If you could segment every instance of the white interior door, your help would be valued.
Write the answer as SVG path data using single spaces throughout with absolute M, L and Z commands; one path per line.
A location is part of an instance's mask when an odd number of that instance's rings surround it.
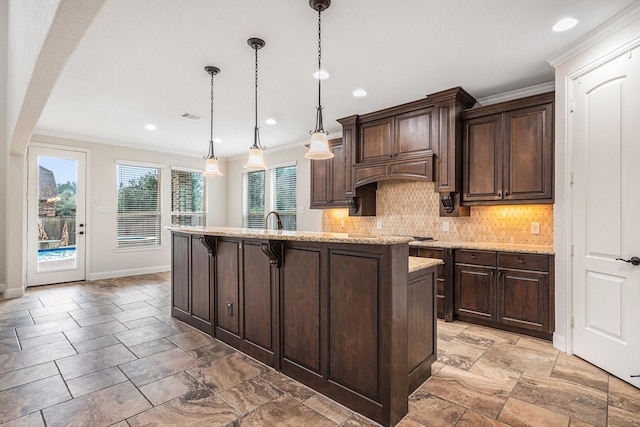
M 574 184 L 572 193 L 573 201 L 573 303 L 574 327 L 573 331 L 574 353 L 639 388 L 640 360 L 640 265 L 620 261 L 640 256 L 640 96 L 640 49 L 635 49 L 589 72 L 573 82 L 574 111 L 572 115 Z
M 27 278 L 28 286 L 85 280 L 85 244 L 87 227 L 85 221 L 85 185 L 86 153 L 73 151 L 38 147 L 30 147 L 28 158 L 28 213 L 27 236 L 28 243 Z

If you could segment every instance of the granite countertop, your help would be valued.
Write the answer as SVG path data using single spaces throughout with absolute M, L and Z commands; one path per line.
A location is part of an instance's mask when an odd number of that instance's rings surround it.
M 358 244 L 391 245 L 405 243 L 412 241 L 411 237 L 393 236 L 359 235 L 344 233 L 334 233 L 278 230 L 251 229 L 224 227 L 204 227 L 182 226 L 167 227 L 168 230 L 185 233 L 232 237 L 262 239 L 296 241 L 324 242 Z
M 439 259 L 428 258 L 414 257 L 411 256 L 407 259 L 409 260 L 408 265 L 408 273 L 412 273 L 420 270 L 432 267 L 443 264 L 445 262 Z
M 412 247 L 439 248 L 466 249 L 485 250 L 507 252 L 511 252 L 554 255 L 554 251 L 553 246 L 534 245 L 514 244 L 487 242 L 458 242 L 436 241 L 413 241 L 408 244 Z

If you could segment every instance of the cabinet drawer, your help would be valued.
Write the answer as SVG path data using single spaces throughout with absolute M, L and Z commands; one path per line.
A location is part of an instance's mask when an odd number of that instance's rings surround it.
M 420 257 L 427 258 L 431 258 L 444 260 L 444 250 L 442 249 L 428 248 L 418 248 L 418 256 Z
M 455 263 L 462 263 L 479 265 L 492 266 L 496 266 L 496 252 L 487 251 L 465 250 L 457 250 L 455 253 Z
M 549 256 L 540 254 L 505 253 L 498 253 L 498 263 L 499 267 L 508 268 L 532 270 L 543 271 L 549 271 Z

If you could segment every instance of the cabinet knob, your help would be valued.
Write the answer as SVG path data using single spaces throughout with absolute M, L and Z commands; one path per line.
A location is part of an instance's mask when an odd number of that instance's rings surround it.
M 509 196 L 509 192 L 507 191 L 505 191 L 505 196 Z
M 502 192 L 498 192 L 498 197 L 502 197 Z
M 472 254 L 470 257 L 472 258 L 470 259 L 477 259 L 477 256 Z

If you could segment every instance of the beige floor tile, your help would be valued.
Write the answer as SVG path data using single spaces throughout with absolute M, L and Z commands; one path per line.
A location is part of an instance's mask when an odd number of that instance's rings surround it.
M 67 342 L 67 339 L 63 332 L 54 332 L 56 333 L 49 334 L 27 339 L 20 339 L 20 347 L 23 349 L 38 347 L 42 345 L 63 341 Z
M 410 418 L 423 424 L 435 427 L 443 427 L 455 425 L 467 409 L 459 405 L 440 398 L 424 391 L 418 390 L 409 400 L 409 416 Z
M 279 426 L 286 427 L 312 426 L 317 427 L 333 427 L 338 425 L 317 412 L 287 395 L 284 395 L 276 399 L 259 407 L 259 408 L 245 416 L 240 422 L 240 426 L 247 427 Z
M 117 333 L 128 329 L 121 323 L 115 320 L 109 322 L 101 323 L 83 327 L 64 332 L 71 343 L 74 344 L 100 337 Z
M 235 353 L 223 358 L 214 360 L 207 364 L 203 364 L 187 370 L 189 374 L 215 392 L 219 393 L 266 372 L 267 368 L 263 365 L 247 357 L 240 353 Z
M 640 426 L 640 413 L 627 411 L 616 407 L 609 406 L 607 424 L 608 427 L 635 427 Z
M 181 334 L 173 335 L 167 339 L 172 342 L 181 348 L 186 351 L 194 350 L 205 346 L 213 344 L 214 340 L 215 339 L 199 331 L 190 331 Z
M 178 347 L 164 352 L 157 353 L 147 357 L 120 365 L 120 368 L 135 385 L 139 387 L 192 368 L 200 362 Z
M 6 423 L 2 424 L 3 427 L 45 427 L 44 421 L 40 411 L 38 411 L 13 420 Z
M 165 351 L 175 348 L 177 347 L 165 338 L 152 341 L 143 343 L 138 345 L 130 346 L 129 350 L 133 352 L 138 358 L 142 358 Z
M 570 417 L 598 426 L 606 426 L 607 400 L 607 394 L 603 392 L 558 379 L 538 377 L 524 374 L 513 389 L 511 397 L 515 398 Z
M 187 394 L 192 395 L 197 393 L 205 387 L 196 381 L 193 377 L 184 372 L 179 373 L 140 387 L 140 390 L 153 405 L 157 406 L 175 398 Z
M 90 426 L 95 427 L 108 426 L 151 408 L 150 404 L 132 384 L 128 381 L 117 385 L 44 409 L 43 414 L 47 427 L 68 426 Z
M 74 398 L 88 394 L 127 381 L 127 377 L 116 367 L 112 367 L 89 374 L 67 381 L 67 385 Z
M 640 389 L 636 388 L 629 384 L 615 377 L 611 376 L 609 378 L 609 396 L 608 401 L 609 405 L 615 407 L 631 412 L 640 414 Z
M 550 427 L 566 427 L 569 422 L 569 417 L 549 410 L 511 397 L 506 403 L 497 419 L 514 427 L 537 427 L 541 426 Z
M 229 426 L 241 416 L 229 405 L 206 389 L 202 389 L 197 393 L 176 398 L 129 419 L 128 423 L 132 427 L 176 426 L 205 427 Z
M 150 325 L 120 332 L 114 334 L 117 339 L 127 346 L 131 346 L 140 344 L 177 334 L 180 332 L 163 323 L 158 321 L 159 324 Z
M 480 356 L 484 354 L 485 350 L 471 345 L 461 343 L 456 341 L 457 336 L 455 340 L 449 341 L 443 341 L 439 343 L 437 347 L 438 355 L 437 361 L 446 365 L 455 367 L 459 369 L 467 370 L 477 361 Z
M 219 397 L 229 404 L 239 413 L 244 415 L 252 411 L 258 407 L 282 395 L 284 393 L 260 378 L 253 378 L 249 380 L 241 383 L 234 387 L 230 388 L 219 394 Z
M 137 358 L 125 347 L 121 344 L 111 346 L 95 350 L 58 360 L 56 362 L 63 377 L 67 381 L 71 379 L 79 377 L 127 362 Z
M 8 389 L 32 382 L 60 374 L 59 373 L 58 369 L 53 360 L 45 363 L 13 371 L 0 375 L 0 391 Z
M 315 391 L 280 373 L 272 370 L 270 370 L 259 378 L 263 380 L 297 400 L 302 402 L 308 399 L 314 395 Z
M 2 391 L 0 394 L 0 423 L 18 418 L 31 413 L 71 399 L 71 397 L 61 377 L 58 375 L 40 380 Z
M 466 371 L 451 367 L 445 366 L 420 387 L 421 391 L 432 394 L 446 400 L 476 411 L 489 417 L 496 418 L 507 398 L 511 390 L 509 386 Z
M 551 373 L 551 377 L 558 378 L 588 387 L 607 392 L 609 384 L 609 375 L 605 372 L 591 364 L 575 356 L 564 353 L 560 353 L 557 358 L 555 365 Z
M 19 339 L 27 339 L 62 331 L 68 331 L 79 328 L 76 322 L 72 319 L 67 319 L 69 320 L 51 322 L 29 326 L 20 327 L 16 327 L 16 329 Z
M 316 394 L 304 402 L 304 403 L 327 418 L 338 424 L 342 424 L 353 415 L 352 411 L 330 399 L 320 394 Z
M 16 352 L 0 355 L 0 374 L 40 364 L 76 354 L 76 352 L 71 345 L 66 342 L 56 342 Z
M 511 427 L 511 426 L 500 421 L 488 417 L 471 410 L 467 410 L 463 415 L 456 425 L 456 427 Z

